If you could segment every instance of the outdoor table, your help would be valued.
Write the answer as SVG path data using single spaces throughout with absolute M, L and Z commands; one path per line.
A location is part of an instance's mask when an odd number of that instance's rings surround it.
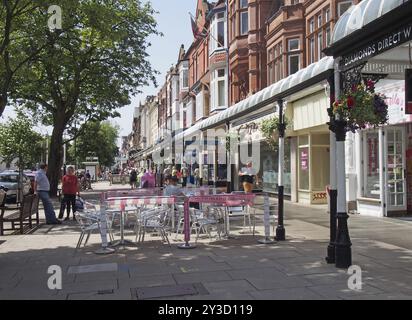
M 126 212 L 126 206 L 151 205 L 157 205 L 168 204 L 166 205 L 174 204 L 176 201 L 175 197 L 157 196 L 127 196 L 123 197 L 109 197 L 105 200 L 107 205 L 114 207 L 119 207 L 120 217 L 120 240 L 112 244 L 112 246 L 125 245 L 135 245 L 135 243 L 131 241 L 124 239 L 124 215 Z
M 185 243 L 179 246 L 179 248 L 184 249 L 195 248 L 195 246 L 190 244 L 190 222 L 189 205 L 191 202 L 204 203 L 221 204 L 224 206 L 235 203 L 236 200 L 236 204 L 241 203 L 244 205 L 248 205 L 253 204 L 254 199 L 256 195 L 252 193 L 246 193 L 244 194 L 222 194 L 210 195 L 190 196 L 185 199 L 184 204 L 184 239 Z

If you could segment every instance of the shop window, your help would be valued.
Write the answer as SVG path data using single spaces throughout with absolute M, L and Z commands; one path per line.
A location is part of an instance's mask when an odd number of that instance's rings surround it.
M 278 151 L 270 148 L 265 142 L 261 142 L 261 146 L 260 165 L 260 170 L 258 175 L 262 184 L 263 190 L 269 192 L 277 192 L 278 182 Z M 284 163 L 284 192 L 287 196 L 291 194 L 291 181 L 290 140 L 285 138 Z
M 368 198 L 380 198 L 380 191 L 379 168 L 379 139 L 378 132 L 366 132 L 365 135 L 364 148 L 365 152 L 364 165 L 366 170 L 365 175 L 364 196 Z
M 404 169 L 403 156 L 404 152 L 403 141 L 403 132 L 402 128 L 387 128 L 387 176 L 388 198 L 388 205 L 391 207 L 404 206 L 405 184 Z
M 326 187 L 329 183 L 330 175 L 330 165 L 329 142 L 329 134 L 315 134 L 311 136 L 311 142 L 312 146 L 311 153 L 311 160 L 313 164 L 311 171 L 311 187 L 312 191 L 325 191 Z

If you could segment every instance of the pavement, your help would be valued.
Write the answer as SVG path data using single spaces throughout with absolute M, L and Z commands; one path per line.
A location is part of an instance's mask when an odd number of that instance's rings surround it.
M 354 282 L 347 270 L 337 268 L 332 264 L 327 264 L 325 258 L 329 235 L 329 219 L 326 206 L 308 206 L 285 202 L 286 241 L 264 245 L 257 242 L 263 235 L 262 221 L 257 222 L 257 234 L 253 237 L 248 227 L 243 227 L 242 221 L 231 221 L 232 232 L 237 239 L 211 239 L 202 236 L 195 248 L 184 250 L 177 247 L 183 240 L 180 234 L 176 240 L 171 236 L 171 246 L 162 243 L 156 235 L 149 236 L 144 243 L 134 247 L 117 247 L 115 253 L 107 255 L 98 255 L 94 253 L 100 246 L 100 236 L 92 235 L 87 246 L 75 251 L 80 229 L 73 220 L 57 226 L 42 225 L 22 235 L 9 234 L 0 238 L 0 299 L 51 299 L 55 300 L 120 299 L 216 300 L 291 299 L 412 299 L 412 222 L 404 219 L 378 218 L 350 215 L 349 226 L 352 244 L 353 264 L 361 268 L 361 289 L 349 288 L 348 283 Z M 118 185 L 110 186 L 105 183 L 97 183 L 94 190 L 83 193 L 85 198 L 97 199 L 100 191 L 123 187 Z M 59 282 L 53 282 L 55 269 L 49 270 L 50 266 L 58 266 L 61 271 L 61 287 L 51 290 L 48 286 Z M 126 239 L 134 240 L 132 229 L 126 232 Z

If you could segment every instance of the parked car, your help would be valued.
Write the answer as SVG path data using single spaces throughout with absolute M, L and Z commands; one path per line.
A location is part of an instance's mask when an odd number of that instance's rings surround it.
M 30 179 L 31 185 L 31 189 L 34 190 L 34 185 L 36 172 L 34 171 L 24 171 L 24 174 Z
M 16 203 L 17 199 L 18 187 L 19 173 L 15 171 L 5 171 L 0 174 L 0 185 L 8 189 L 7 194 L 6 203 Z M 33 190 L 30 179 L 24 173 L 22 179 L 23 181 L 22 190 L 24 196 L 33 192 Z

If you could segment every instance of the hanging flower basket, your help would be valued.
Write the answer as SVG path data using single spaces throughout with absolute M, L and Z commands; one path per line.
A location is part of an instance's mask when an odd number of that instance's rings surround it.
M 332 112 L 336 120 L 345 121 L 347 129 L 353 132 L 359 129 L 364 129 L 367 127 L 376 127 L 387 123 L 388 119 L 388 106 L 385 101 L 385 96 L 375 92 L 375 83 L 369 79 L 366 83 L 362 83 L 356 86 L 353 86 L 350 92 L 341 95 L 338 100 L 333 103 Z
M 280 125 L 279 118 L 276 116 L 268 119 L 263 120 L 261 123 L 260 128 L 267 144 L 269 145 L 270 149 L 275 150 L 278 148 L 279 135 L 279 131 Z M 288 119 L 284 116 L 284 121 L 285 129 L 289 124 Z

